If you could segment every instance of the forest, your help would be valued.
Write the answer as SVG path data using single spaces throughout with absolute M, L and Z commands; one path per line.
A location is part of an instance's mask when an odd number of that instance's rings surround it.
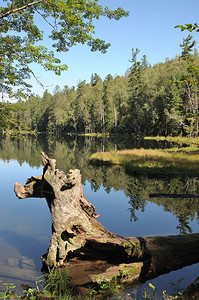
M 166 58 L 164 63 L 158 63 L 151 66 L 145 54 L 140 58 L 139 53 L 140 49 L 132 49 L 132 56 L 129 62 L 130 66 L 124 76 L 113 76 L 109 73 L 103 81 L 97 73 L 93 73 L 89 84 L 85 80 L 78 83 L 77 88 L 65 86 L 61 88 L 57 86 L 52 95 L 46 90 L 42 97 L 36 95 L 29 97 L 26 101 L 20 100 L 15 104 L 23 109 L 17 109 L 14 113 L 14 118 L 21 121 L 31 130 L 37 132 L 46 132 L 51 135 L 60 135 L 64 133 L 93 134 L 100 133 L 105 134 L 118 133 L 150 136 L 148 135 L 175 136 L 179 135 L 188 136 L 198 136 L 199 124 L 198 120 L 199 96 L 199 58 L 197 50 L 195 47 L 196 42 L 189 33 L 180 45 L 181 49 L 181 53 L 172 59 Z
M 29 79 L 34 78 L 39 85 L 44 87 L 31 64 L 36 64 L 47 72 L 46 77 L 50 78 L 51 72 L 64 77 L 62 71 L 67 70 L 68 66 L 56 57 L 56 52 L 63 53 L 78 44 L 87 45 L 92 52 L 98 51 L 105 53 L 111 44 L 95 36 L 95 21 L 100 18 L 117 21 L 129 16 L 129 12 L 120 7 L 113 10 L 96 0 L 72 0 L 68 1 L 56 0 L 42 0 L 32 1 L 4 0 L 0 7 L 0 150 L 2 177 L 2 207 L 3 215 L 0 235 L 1 243 L 5 241 L 5 257 L 0 257 L 0 264 L 5 267 L 0 278 L 0 297 L 11 298 L 15 295 L 9 291 L 15 286 L 3 282 L 10 279 L 14 280 L 16 268 L 22 282 L 26 281 L 24 262 L 28 261 L 28 269 L 38 271 L 41 265 L 36 262 L 47 248 L 47 256 L 42 255 L 42 272 L 52 274 L 58 282 L 57 289 L 61 286 L 59 274 L 49 269 L 53 266 L 66 266 L 70 278 L 74 278 L 68 263 L 70 259 L 82 258 L 82 261 L 91 260 L 92 266 L 99 274 L 108 271 L 109 261 L 116 265 L 125 263 L 130 273 L 138 267 L 137 279 L 146 280 L 169 271 L 198 262 L 199 247 L 197 230 L 199 215 L 199 199 L 152 199 L 151 194 L 198 194 L 199 184 L 197 175 L 191 169 L 191 174 L 173 172 L 174 168 L 179 171 L 172 161 L 173 169 L 166 166 L 160 179 L 157 166 L 153 168 L 156 172 L 147 174 L 145 170 L 156 164 L 162 169 L 158 159 L 147 165 L 142 166 L 143 173 L 136 171 L 131 173 L 126 163 L 108 167 L 104 164 L 96 165 L 90 159 L 92 153 L 100 151 L 104 154 L 111 150 L 130 149 L 136 143 L 138 150 L 144 144 L 147 148 L 156 143 L 151 140 L 147 142 L 145 137 L 158 136 L 180 136 L 197 137 L 199 129 L 199 90 L 199 54 L 195 47 L 196 42 L 190 34 L 181 41 L 179 53 L 152 66 L 146 55 L 132 44 L 132 54 L 125 58 L 130 64 L 124 75 L 107 74 L 103 79 L 92 69 L 90 82 L 81 79 L 76 86 L 70 87 L 66 80 L 62 87 L 56 86 L 52 93 L 43 89 L 43 95 L 31 94 L 31 85 Z M 93 218 L 108 215 L 108 219 L 112 221 L 112 211 L 116 212 L 116 196 L 109 212 L 103 205 L 101 214 L 86 198 L 86 192 L 91 195 L 93 191 L 102 193 L 91 197 L 92 201 L 103 200 L 103 193 L 122 195 L 120 200 L 125 211 L 124 219 L 135 225 L 138 220 L 142 222 L 140 212 L 147 214 L 148 207 L 152 217 L 150 226 L 144 226 L 143 234 L 137 233 L 134 225 L 128 239 L 120 208 L 118 211 L 117 223 L 124 231 L 125 237 L 119 236 L 115 229 L 111 232 Z M 46 198 L 51 213 L 52 227 L 52 236 L 49 248 L 48 233 L 41 233 L 40 220 L 47 225 L 49 214 L 46 219 L 35 200 L 35 212 L 30 208 L 32 204 L 28 199 L 25 205 L 22 199 L 34 197 Z M 160 222 L 155 217 L 156 213 L 154 205 L 164 213 L 170 213 L 174 222 L 173 229 L 169 230 L 169 219 L 165 219 L 165 229 L 159 234 Z M 113 278 L 98 281 L 89 277 L 86 283 L 90 285 L 91 280 L 100 285 L 92 294 L 101 293 L 102 286 L 112 283 L 118 288 L 116 272 Z M 49 288 L 46 298 L 66 299 L 65 295 L 70 289 L 65 285 L 60 294 L 54 286 Z M 32 289 L 30 284 L 23 292 L 27 295 L 23 299 L 45 297 L 44 289 L 40 291 L 36 283 L 37 289 Z M 182 30 L 199 32 L 199 25 L 195 24 L 176 25 Z M 169 235 L 179 233 L 171 239 L 178 242 L 173 248 L 170 237 L 156 238 L 158 234 Z M 93 264 L 93 260 L 102 260 L 103 271 L 98 270 Z M 125 272 L 120 274 L 118 278 L 130 283 L 130 279 Z M 20 183 L 26 178 L 26 173 L 34 174 L 24 186 Z M 173 156 L 184 150 L 184 143 L 181 148 L 172 149 Z M 151 162 L 151 156 L 143 154 L 145 163 Z M 165 149 L 166 159 L 160 158 L 164 162 L 170 159 L 170 153 Z M 144 238 L 146 227 L 150 229 L 150 237 Z M 108 286 L 109 294 L 119 293 Z M 190 151 L 189 156 L 197 159 L 196 153 Z M 11 256 L 8 246 L 17 251 Z M 40 175 L 41 161 L 43 161 L 43 175 Z M 46 34 L 51 46 L 46 47 Z M 13 185 L 15 181 L 14 190 L 19 202 L 13 195 Z M 14 99 L 14 103 L 6 102 L 5 98 L 10 100 Z M 162 145 L 161 140 L 158 144 L 158 152 Z M 154 276 L 144 278 L 145 273 Z M 40 247 L 44 240 L 45 250 Z M 31 221 L 32 216 L 36 216 L 36 221 Z M 155 231 L 151 224 L 154 219 Z M 118 66 L 122 61 L 114 61 Z M 169 168 L 170 174 L 164 174 Z M 152 234 L 155 242 L 151 243 Z M 73 286 L 77 285 L 69 279 Z

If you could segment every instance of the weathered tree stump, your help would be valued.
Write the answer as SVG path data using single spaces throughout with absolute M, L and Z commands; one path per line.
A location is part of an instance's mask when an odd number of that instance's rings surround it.
M 99 282 L 109 280 L 116 277 L 123 283 L 130 282 L 138 279 L 143 281 L 194 263 L 199 262 L 199 234 L 193 234 L 182 236 L 152 237 L 122 237 L 114 234 L 108 231 L 96 220 L 95 207 L 83 197 L 80 170 L 70 170 L 67 175 L 63 172 L 56 169 L 56 160 L 48 158 L 46 154 L 42 153 L 43 167 L 43 175 L 29 178 L 24 187 L 19 183 L 15 183 L 14 189 L 18 198 L 37 197 L 46 198 L 52 217 L 52 236 L 45 263 L 50 266 L 58 266 L 63 265 L 66 258 L 71 269 L 75 261 L 91 260 L 99 264 L 99 260 L 106 262 L 103 267 L 101 265 L 97 273 L 91 270 L 84 282 Z

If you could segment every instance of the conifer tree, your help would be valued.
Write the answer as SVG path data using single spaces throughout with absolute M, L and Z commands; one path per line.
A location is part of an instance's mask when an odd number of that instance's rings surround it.
M 183 43 L 179 45 L 182 49 L 181 57 L 186 60 L 190 58 L 190 55 L 193 50 L 193 48 L 196 43 L 196 41 L 194 40 L 192 41 L 193 36 L 189 34 L 186 39 L 185 37 L 183 40 Z

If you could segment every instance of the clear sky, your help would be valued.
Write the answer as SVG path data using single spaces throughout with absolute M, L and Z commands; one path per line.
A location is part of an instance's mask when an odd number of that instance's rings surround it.
M 188 31 L 181 32 L 181 29 L 174 29 L 175 25 L 198 22 L 199 10 L 199 0 L 194 0 L 190 1 L 184 0 L 169 0 L 165 1 L 161 0 L 101 0 L 100 3 L 113 9 L 118 7 L 122 7 L 130 13 L 129 17 L 123 19 L 118 21 L 105 19 L 105 18 L 95 22 L 96 35 L 112 45 L 110 47 L 106 55 L 99 52 L 91 52 L 89 47 L 83 45 L 78 45 L 70 49 L 69 52 L 57 55 L 62 61 L 68 65 L 69 69 L 63 72 L 61 76 L 54 75 L 53 72 L 44 72 L 41 68 L 34 65 L 33 70 L 45 87 L 52 93 L 57 84 L 62 88 L 66 85 L 76 87 L 79 80 L 85 80 L 90 83 L 91 73 L 97 73 L 103 79 L 109 74 L 122 76 L 131 65 L 129 61 L 131 58 L 132 48 L 136 48 L 140 49 L 140 58 L 145 54 L 150 64 L 153 65 L 159 62 L 165 62 L 165 58 L 174 58 L 176 54 L 180 54 L 181 50 L 179 45 L 189 33 Z M 31 81 L 33 87 L 32 91 L 36 94 L 43 95 L 44 90 L 33 78 Z M 197 42 L 196 47 L 199 52 L 199 33 L 192 32 L 192 35 Z M 45 45 L 48 46 L 47 40 Z

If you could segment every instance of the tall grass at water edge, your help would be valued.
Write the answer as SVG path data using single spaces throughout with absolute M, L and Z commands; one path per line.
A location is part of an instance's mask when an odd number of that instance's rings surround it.
M 185 174 L 195 175 L 199 173 L 199 153 L 197 147 L 188 147 L 180 148 L 176 147 L 178 148 L 164 149 L 165 150 L 159 149 L 129 149 L 117 151 L 105 152 L 99 152 L 95 153 L 90 156 L 90 161 L 95 164 L 119 165 L 123 165 L 129 173 L 160 174 Z

